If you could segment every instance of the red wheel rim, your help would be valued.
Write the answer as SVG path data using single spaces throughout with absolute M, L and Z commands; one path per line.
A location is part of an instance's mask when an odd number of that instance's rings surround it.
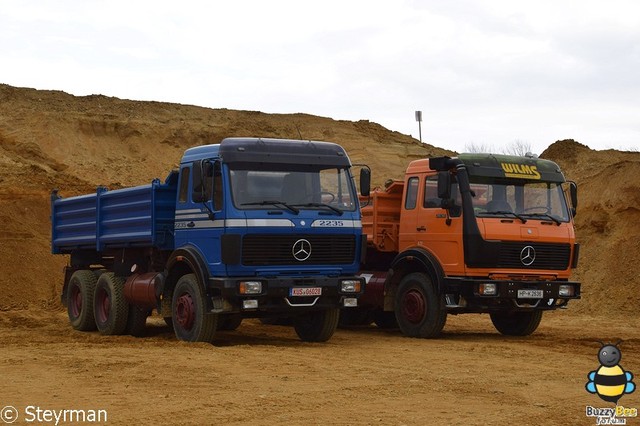
M 82 310 L 82 306 L 83 302 L 82 294 L 79 287 L 74 285 L 71 289 L 71 292 L 69 300 L 70 308 L 72 314 L 74 318 L 79 317 Z
M 411 323 L 416 324 L 422 321 L 426 314 L 426 302 L 422 293 L 417 290 L 413 289 L 404 294 L 402 308 L 403 316 Z
M 191 330 L 195 321 L 195 308 L 193 300 L 190 294 L 184 293 L 177 299 L 176 304 L 176 310 L 175 315 L 177 323 L 185 330 Z
M 96 295 L 96 319 L 102 324 L 108 321 L 110 310 L 110 299 L 108 293 L 103 289 L 99 289 Z

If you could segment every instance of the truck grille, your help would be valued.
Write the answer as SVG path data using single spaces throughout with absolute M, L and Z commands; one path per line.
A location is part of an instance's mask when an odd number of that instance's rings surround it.
M 355 235 L 266 235 L 245 235 L 242 241 L 242 264 L 248 266 L 287 265 L 352 264 L 355 258 Z M 307 259 L 299 260 L 294 256 L 293 246 L 301 240 L 306 240 L 310 246 L 310 253 Z M 298 254 L 299 259 L 305 258 L 305 253 Z M 306 244 L 303 249 L 307 249 Z
M 531 243 L 513 242 L 504 242 L 500 244 L 498 258 L 496 266 L 500 268 L 564 270 L 569 267 L 571 248 L 570 244 Z M 525 265 L 521 260 L 521 254 L 523 249 L 528 246 L 532 247 L 535 251 L 535 258 L 530 265 Z

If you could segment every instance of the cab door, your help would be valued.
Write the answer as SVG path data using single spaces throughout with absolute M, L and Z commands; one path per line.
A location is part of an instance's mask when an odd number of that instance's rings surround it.
M 176 247 L 187 246 L 195 247 L 207 261 L 211 274 L 224 274 L 224 266 L 221 261 L 220 239 L 225 229 L 225 213 L 223 203 L 223 176 L 221 172 L 221 164 L 219 160 L 202 160 L 189 164 L 183 165 L 180 174 L 179 189 L 175 220 L 175 233 Z
M 461 198 L 457 183 L 453 182 L 451 189 L 452 198 L 447 202 L 448 208 L 443 208 L 442 199 L 438 198 L 438 175 L 434 172 L 426 175 L 422 184 L 416 209 L 417 213 L 415 226 L 416 232 L 416 242 L 418 246 L 423 246 L 437 258 L 444 269 L 446 275 L 462 275 L 464 271 L 464 264 L 462 240 L 462 217 Z
M 418 213 L 418 202 L 420 183 L 420 175 L 408 176 L 405 182 L 402 204 L 401 217 L 399 228 L 399 253 L 416 245 Z

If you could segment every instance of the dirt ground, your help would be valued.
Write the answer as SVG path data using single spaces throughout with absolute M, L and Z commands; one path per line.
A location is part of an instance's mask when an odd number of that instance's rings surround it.
M 580 199 L 575 229 L 581 246 L 579 267 L 573 278 L 582 283 L 582 298 L 562 311 L 546 314 L 538 331 L 527 338 L 507 338 L 496 333 L 487 316 L 469 315 L 449 317 L 443 337 L 435 340 L 406 339 L 397 331 L 382 331 L 373 326 L 338 331 L 329 342 L 321 344 L 300 343 L 293 329 L 246 320 L 237 331 L 218 334 L 213 345 L 180 343 L 159 318 L 150 318 L 147 337 L 106 337 L 72 330 L 59 300 L 66 257 L 50 255 L 49 193 L 57 187 L 63 197 L 95 191 L 97 184 L 117 188 L 148 183 L 154 178 L 164 179 L 186 147 L 217 142 L 228 136 L 298 137 L 342 143 L 353 162 L 371 165 L 374 184 L 381 185 L 387 178 L 399 178 L 411 159 L 454 153 L 418 141 L 368 121 L 349 122 L 301 114 L 278 115 L 153 102 L 137 102 L 99 96 L 75 97 L 62 92 L 17 88 L 0 84 L 0 377 L 0 407 L 14 406 L 20 416 L 16 424 L 27 424 L 27 406 L 47 410 L 107 410 L 109 424 L 353 424 L 408 425 L 441 424 L 481 425 L 490 424 L 596 424 L 596 419 L 585 416 L 585 406 L 612 407 L 584 389 L 588 373 L 599 368 L 597 341 L 614 342 L 622 338 L 622 367 L 640 377 L 640 280 L 636 271 L 640 252 L 640 152 L 595 151 L 573 140 L 555 141 L 541 156 L 559 162 L 566 176 L 579 184 Z M 622 406 L 640 408 L 640 390 L 619 400 Z M 640 424 L 640 419 L 628 419 L 627 424 Z
M 551 425 L 595 424 L 595 419 L 585 417 L 585 406 L 612 407 L 584 390 L 588 372 L 599 368 L 597 340 L 616 341 L 623 338 L 621 366 L 637 374 L 640 369 L 640 320 L 626 318 L 610 319 L 572 314 L 568 311 L 548 313 L 538 331 L 527 338 L 504 338 L 493 329 L 487 316 L 473 315 L 449 317 L 443 337 L 433 340 L 405 338 L 397 331 L 383 331 L 374 326 L 340 330 L 325 344 L 300 343 L 291 327 L 263 325 L 255 320 L 247 320 L 234 332 L 219 333 L 213 345 L 179 342 L 159 317 L 148 319 L 148 336 L 137 338 L 127 336 L 109 337 L 75 331 L 68 326 L 65 311 L 28 311 L 0 312 L 0 378 L 0 405 L 13 405 L 24 421 L 28 405 L 51 410 L 106 410 L 108 424 L 256 424 L 265 425 L 298 424 L 413 425 L 436 424 L 482 425 L 492 424 Z M 623 396 L 619 403 L 627 407 L 640 407 L 640 393 Z M 631 425 L 640 419 L 629 419 Z

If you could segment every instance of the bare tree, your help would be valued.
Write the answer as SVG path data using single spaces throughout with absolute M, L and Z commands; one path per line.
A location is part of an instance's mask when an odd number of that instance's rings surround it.
M 501 149 L 502 153 L 507 155 L 524 156 L 528 153 L 532 153 L 533 152 L 532 148 L 531 143 L 518 139 L 516 139 L 511 143 Z
M 492 153 L 494 150 L 492 144 L 482 143 L 470 142 L 465 144 L 465 152 L 474 153 Z

